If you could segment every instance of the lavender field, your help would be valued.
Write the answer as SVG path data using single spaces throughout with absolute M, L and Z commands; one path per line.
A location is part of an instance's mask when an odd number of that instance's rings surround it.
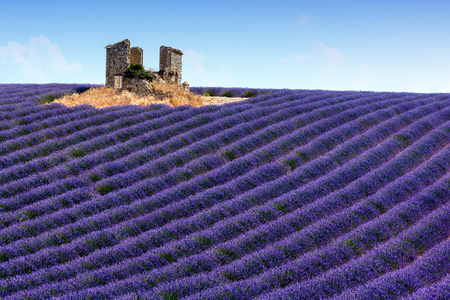
M 68 107 L 55 103 L 43 105 L 39 102 L 46 97 L 87 89 L 86 85 L 14 85 L 0 85 L 0 298 L 6 299 L 346 299 L 450 299 L 450 94 L 433 94 L 308 90 L 253 90 L 256 96 L 220 106 L 116 106 L 100 109 L 87 105 Z M 233 95 L 239 97 L 247 90 L 234 88 Z M 192 89 L 200 95 L 203 88 Z M 216 87 L 218 96 L 224 92 Z

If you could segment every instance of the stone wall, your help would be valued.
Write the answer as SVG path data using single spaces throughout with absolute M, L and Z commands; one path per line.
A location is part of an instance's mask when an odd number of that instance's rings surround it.
M 110 45 L 106 46 L 106 86 L 114 88 L 121 88 L 117 86 L 123 80 L 119 78 L 123 76 L 126 69 L 130 64 L 130 58 L 131 54 L 130 45 L 130 41 L 126 39 L 120 42 Z
M 127 90 L 133 92 L 139 96 L 146 96 L 152 93 L 153 92 L 153 88 L 151 82 L 144 80 L 136 78 L 124 78 L 123 81 L 122 89 Z
M 164 80 L 175 82 L 181 85 L 182 77 L 182 57 L 183 53 L 177 49 L 165 46 L 160 46 L 160 73 Z
M 143 65 L 143 49 L 139 47 L 132 47 L 131 49 L 131 53 L 130 64 L 138 64 Z
M 152 83 L 146 80 L 139 79 L 135 78 L 123 78 L 123 84 L 122 89 L 132 92 L 136 94 L 141 97 L 150 95 L 159 100 L 165 100 L 174 96 L 172 91 L 155 91 L 153 88 Z
M 167 68 L 170 64 L 171 63 L 167 60 L 169 59 L 168 53 L 165 46 L 161 46 L 160 49 L 160 55 L 159 66 L 159 70 L 162 71 Z

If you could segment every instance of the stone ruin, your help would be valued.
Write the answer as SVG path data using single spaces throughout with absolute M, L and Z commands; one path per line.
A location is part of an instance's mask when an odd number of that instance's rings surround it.
M 128 90 L 142 96 L 151 94 L 157 98 L 164 100 L 168 95 L 161 92 L 153 91 L 152 82 L 148 80 L 136 78 L 125 78 L 125 70 L 132 64 L 138 64 L 143 65 L 143 49 L 139 47 L 130 47 L 130 41 L 126 39 L 120 42 L 106 46 L 106 87 L 124 90 Z M 160 50 L 159 72 L 147 70 L 153 78 L 153 81 L 157 80 L 161 80 L 181 85 L 188 91 L 190 86 L 185 82 L 181 84 L 182 76 L 182 51 L 177 49 L 161 45 Z

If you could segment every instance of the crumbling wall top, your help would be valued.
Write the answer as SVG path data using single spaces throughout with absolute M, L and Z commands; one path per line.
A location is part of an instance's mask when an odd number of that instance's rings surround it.
M 183 52 L 181 50 L 174 48 L 162 45 L 160 48 L 160 50 L 166 49 L 164 50 L 169 51 L 171 51 L 181 55 L 183 55 Z
M 128 46 L 130 45 L 130 41 L 127 39 L 124 40 L 113 44 L 112 44 L 105 46 L 106 49 L 113 48 L 114 48 L 122 44 L 127 44 Z

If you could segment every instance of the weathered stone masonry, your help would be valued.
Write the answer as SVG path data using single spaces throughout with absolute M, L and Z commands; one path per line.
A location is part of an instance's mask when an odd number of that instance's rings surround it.
M 126 39 L 122 41 L 111 45 L 106 46 L 106 86 L 111 88 L 133 90 L 135 86 L 139 86 L 139 90 L 138 93 L 142 95 L 151 93 L 151 90 L 145 91 L 151 88 L 151 84 L 145 83 L 139 83 L 135 80 L 129 80 L 124 77 L 126 69 L 132 64 L 139 64 L 143 65 L 143 48 L 135 47 L 130 48 L 130 41 Z M 156 72 L 148 71 L 153 75 L 155 79 L 160 79 L 180 84 L 182 80 L 182 57 L 183 53 L 180 50 L 164 46 L 160 46 L 160 71 Z M 186 82 L 182 84 L 187 90 L 189 85 Z
M 180 50 L 164 46 L 160 46 L 160 75 L 165 79 L 163 80 L 172 81 L 181 84 L 182 70 L 182 57 L 183 53 Z
M 139 47 L 132 47 L 131 50 L 130 64 L 138 64 L 143 65 L 143 49 Z
M 106 86 L 114 88 L 122 88 L 122 82 L 125 71 L 130 65 L 130 58 L 131 54 L 130 45 L 130 41 L 126 39 L 118 43 L 106 46 Z

